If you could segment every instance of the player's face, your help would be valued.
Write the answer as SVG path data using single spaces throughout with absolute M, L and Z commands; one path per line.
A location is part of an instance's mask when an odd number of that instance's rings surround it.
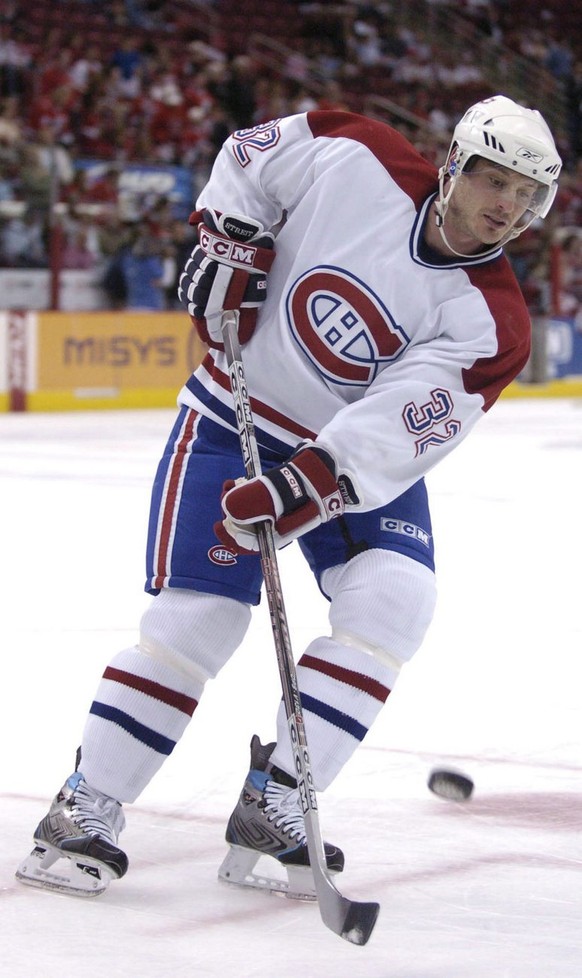
M 534 180 L 483 159 L 478 159 L 470 172 L 459 174 L 453 191 L 445 219 L 445 230 L 451 245 L 460 252 L 471 253 L 484 245 L 493 246 L 503 239 L 520 220 L 534 201 L 536 193 L 540 188 L 540 184 Z

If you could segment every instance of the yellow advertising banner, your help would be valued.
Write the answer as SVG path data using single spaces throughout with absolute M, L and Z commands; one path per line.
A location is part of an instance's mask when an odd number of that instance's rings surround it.
M 36 389 L 29 392 L 29 408 L 40 409 L 99 406 L 169 406 L 175 404 L 178 391 L 205 355 L 207 349 L 200 341 L 186 314 L 179 312 L 158 313 L 114 312 L 44 312 L 37 314 L 36 352 Z
M 31 410 L 39 411 L 120 408 L 159 408 L 174 407 L 178 393 L 190 374 L 204 358 L 206 350 L 185 312 L 44 312 L 13 310 L 0 312 L 0 412 Z M 539 384 L 515 382 L 503 392 L 503 397 L 529 397 L 582 396 L 582 381 L 574 376 Z

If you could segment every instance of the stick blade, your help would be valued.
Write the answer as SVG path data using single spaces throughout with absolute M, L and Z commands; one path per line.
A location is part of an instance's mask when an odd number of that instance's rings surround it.
M 380 909 L 380 905 L 375 902 L 349 902 L 349 909 L 344 922 L 340 936 L 348 942 L 358 945 L 365 945 L 367 942 L 374 928 Z
M 327 888 L 319 887 L 318 898 L 320 913 L 323 922 L 328 928 L 348 942 L 358 945 L 366 944 L 374 928 L 381 906 L 375 902 L 359 902 L 350 900 L 340 894 L 331 883 Z

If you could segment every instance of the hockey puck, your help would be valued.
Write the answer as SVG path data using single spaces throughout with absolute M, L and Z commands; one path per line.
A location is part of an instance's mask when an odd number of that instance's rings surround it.
M 436 795 L 447 800 L 458 801 L 465 801 L 470 798 L 474 788 L 474 784 L 470 778 L 457 772 L 444 769 L 436 769 L 431 772 L 427 783 L 430 790 Z

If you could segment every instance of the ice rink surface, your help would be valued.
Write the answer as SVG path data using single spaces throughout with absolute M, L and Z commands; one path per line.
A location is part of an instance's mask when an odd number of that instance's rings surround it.
M 248 767 L 248 745 L 253 732 L 272 740 L 279 682 L 266 606 L 260 605 L 243 647 L 207 690 L 187 732 L 162 771 L 134 806 L 127 807 L 128 826 L 122 838 L 130 859 L 130 872 L 98 899 L 82 900 L 24 887 L 14 880 L 14 869 L 31 848 L 32 831 L 73 765 L 83 725 L 99 676 L 113 654 L 136 641 L 139 617 L 150 599 L 142 592 L 144 535 L 151 481 L 174 411 L 114 412 L 0 416 L 0 515 L 3 672 L 0 707 L 2 741 L 0 891 L 0 975 L 4 978 L 104 978 L 579 978 L 582 974 L 582 763 L 581 730 L 582 401 L 503 400 L 429 477 L 438 565 L 439 605 L 425 645 L 402 675 L 377 724 L 342 774 L 319 800 L 324 833 L 346 851 L 346 870 L 336 883 L 350 899 L 380 901 L 382 914 L 366 947 L 349 945 L 323 926 L 316 907 L 218 883 L 216 873 L 225 851 L 223 832 Z M 281 553 L 281 570 L 296 659 L 310 639 L 327 630 L 327 608 L 294 546 Z M 475 794 L 469 803 L 444 802 L 428 792 L 426 778 L 436 764 L 460 769 L 475 780 Z

